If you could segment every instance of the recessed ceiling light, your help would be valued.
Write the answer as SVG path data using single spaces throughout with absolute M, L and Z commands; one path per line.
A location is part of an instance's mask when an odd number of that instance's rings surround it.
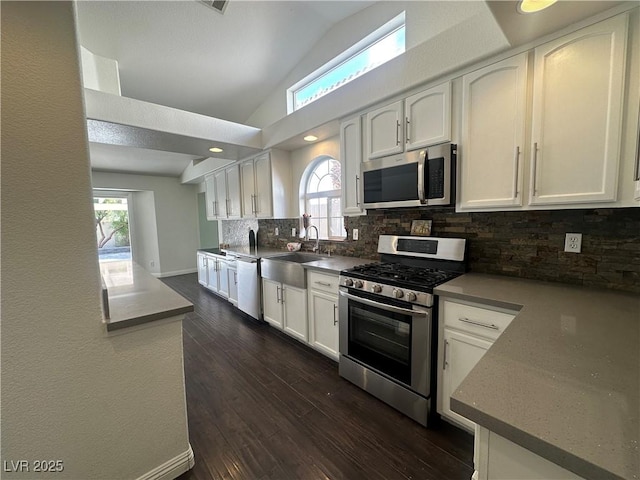
M 558 0 L 520 0 L 517 5 L 518 12 L 523 14 L 530 13 L 534 13 L 545 9 L 554 4 Z
M 318 137 L 313 135 L 308 135 L 303 138 L 303 139 L 308 142 L 312 142 L 318 140 Z
M 218 153 L 223 152 L 223 149 L 222 149 L 218 147 L 211 147 L 213 148 L 209 148 L 209 152 L 210 151 L 214 153 Z

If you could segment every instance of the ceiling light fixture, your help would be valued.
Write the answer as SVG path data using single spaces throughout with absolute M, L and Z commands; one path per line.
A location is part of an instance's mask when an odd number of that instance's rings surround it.
M 303 139 L 308 142 L 312 142 L 318 140 L 318 137 L 313 135 L 308 135 L 303 138 Z
M 518 12 L 522 14 L 533 13 L 543 10 L 549 7 L 554 4 L 558 0 L 520 0 L 517 5 Z
M 210 151 L 214 153 L 218 153 L 223 152 L 223 149 L 222 149 L 218 147 L 211 147 L 213 148 L 209 148 L 209 152 Z

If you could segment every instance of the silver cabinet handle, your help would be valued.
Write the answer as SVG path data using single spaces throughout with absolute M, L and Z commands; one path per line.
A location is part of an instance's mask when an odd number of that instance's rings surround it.
M 232 272 L 234 273 L 234 284 L 237 285 L 237 273 L 236 271 Z
M 359 194 L 359 186 L 360 178 L 357 174 L 355 177 L 355 182 L 356 200 L 356 206 L 358 206 L 360 205 Z
M 252 200 L 252 212 L 253 214 L 257 214 L 257 196 L 256 194 L 252 194 L 251 196 Z
M 448 341 L 446 340 L 444 340 L 443 359 L 443 370 L 446 370 L 447 364 L 448 366 L 447 357 L 447 353 Z
M 328 287 L 331 287 L 332 285 L 331 283 L 319 281 L 315 281 L 314 283 L 320 285 Z
M 286 290 L 284 286 L 281 289 L 281 303 L 284 304 L 285 302 L 285 296 Z
M 230 208 L 230 202 L 228 198 L 226 200 L 225 198 L 226 207 L 226 211 L 228 217 L 231 213 Z
M 517 198 L 519 193 L 518 188 L 518 174 L 519 170 L 520 154 L 520 147 L 516 145 L 515 158 L 516 167 L 515 165 L 514 185 L 515 197 Z
M 277 286 L 276 297 L 277 303 L 281 303 L 280 292 L 280 286 Z
M 400 122 L 398 119 L 396 122 L 396 145 L 399 145 L 400 143 L 400 138 L 399 134 L 400 128 Z
M 410 142 L 410 122 L 408 117 L 405 117 L 406 122 L 405 133 L 406 138 L 405 140 L 407 144 Z
M 533 187 L 534 195 L 538 194 L 537 193 L 537 163 L 538 147 L 538 143 L 536 142 L 534 143 L 533 160 Z
M 334 326 L 337 325 L 338 321 L 336 313 L 338 307 L 334 302 L 333 309 L 333 315 L 334 319 L 333 322 Z
M 499 330 L 499 327 L 494 324 L 489 324 L 477 321 L 471 320 L 465 317 L 460 317 L 458 320 L 462 322 L 491 329 L 495 330 Z

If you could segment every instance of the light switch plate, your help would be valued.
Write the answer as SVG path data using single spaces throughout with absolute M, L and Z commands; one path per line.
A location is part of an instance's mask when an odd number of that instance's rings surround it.
M 353 240 L 358 240 L 359 236 L 359 232 L 358 229 L 353 229 Z
M 292 228 L 291 235 L 293 237 L 297 236 L 296 235 L 296 228 Z
M 279 228 L 277 227 L 275 227 L 275 236 L 279 236 Z
M 572 253 L 581 253 L 582 234 L 580 233 L 566 233 L 564 251 Z

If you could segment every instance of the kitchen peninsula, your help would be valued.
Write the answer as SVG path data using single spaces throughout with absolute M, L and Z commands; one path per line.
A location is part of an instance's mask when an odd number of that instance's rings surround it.
M 557 465 L 547 465 L 552 469 L 559 466 L 578 475 L 570 478 L 613 478 L 636 479 L 640 470 L 639 452 L 640 432 L 640 298 L 636 295 L 581 287 L 479 274 L 467 274 L 435 288 L 441 297 L 519 311 L 513 321 L 464 380 L 451 398 L 451 409 L 478 424 L 475 460 L 478 478 L 508 478 L 524 468 L 533 468 L 528 475 L 545 459 Z M 517 452 L 520 464 L 509 462 Z

